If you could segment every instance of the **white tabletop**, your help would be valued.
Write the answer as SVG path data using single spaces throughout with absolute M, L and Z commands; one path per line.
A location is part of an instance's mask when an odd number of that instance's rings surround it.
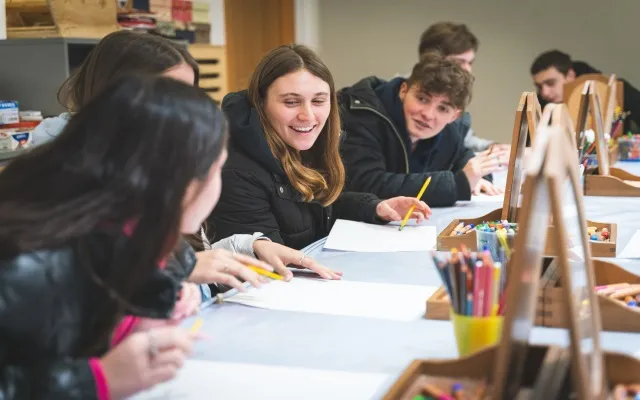
M 408 322 L 296 312 L 274 311 L 231 304 L 210 306 L 200 314 L 205 320 L 202 330 L 212 337 L 210 341 L 199 343 L 194 357 L 200 360 L 356 372 L 390 374 L 390 382 L 415 358 L 456 358 L 457 352 L 451 322 L 428 320 L 421 318 Z M 322 250 L 321 243 L 312 254 L 325 265 L 344 272 L 344 280 L 421 285 L 440 285 L 439 278 L 427 253 L 347 253 Z M 594 221 L 618 223 L 618 255 L 640 225 L 638 214 L 640 198 L 584 197 L 587 218 Z M 462 202 L 455 207 L 434 209 L 430 224 L 436 225 L 439 232 L 454 218 L 478 217 L 501 206 L 495 204 Z M 640 334 L 615 332 L 602 332 L 602 345 L 605 350 L 640 355 Z M 566 330 L 537 327 L 532 332 L 531 342 L 538 344 L 568 344 Z M 635 273 L 640 275 L 640 260 L 608 259 Z M 620 167 L 640 175 L 640 163 L 619 163 Z

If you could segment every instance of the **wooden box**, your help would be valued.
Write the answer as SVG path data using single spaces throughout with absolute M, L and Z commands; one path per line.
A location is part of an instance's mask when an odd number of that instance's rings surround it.
M 449 297 L 444 287 L 439 287 L 427 300 L 425 318 L 433 320 L 450 320 L 450 309 L 451 309 Z M 545 258 L 543 261 L 541 271 L 540 288 L 542 288 L 550 278 L 554 273 L 554 268 L 549 268 L 552 264 L 553 258 Z M 545 313 L 542 289 L 540 291 L 536 308 L 535 325 L 544 326 Z
M 116 1 L 94 0 L 7 0 L 6 4 L 7 20 L 7 35 L 8 39 L 23 38 L 63 37 L 72 38 L 94 38 L 99 39 L 112 32 L 119 30 L 117 20 Z
M 625 306 L 605 296 L 597 296 L 600 309 L 602 329 L 609 331 L 640 332 L 640 310 Z M 565 315 L 562 292 L 558 283 L 552 287 L 541 288 L 544 313 L 544 326 L 551 327 L 568 328 L 568 319 Z M 615 264 L 599 260 L 593 260 L 596 285 L 599 286 L 618 283 L 625 283 L 640 284 L 640 277 L 629 272 Z
M 425 318 L 431 320 L 450 320 L 450 311 L 451 309 L 449 297 L 444 287 L 439 287 L 433 295 L 427 300 Z M 540 326 L 544 326 L 545 314 L 543 291 L 541 290 L 536 307 L 535 325 Z
M 481 389 L 484 397 L 472 397 L 471 393 L 477 394 L 478 387 L 486 387 L 486 382 L 490 382 L 497 351 L 495 346 L 466 357 L 455 360 L 413 360 L 383 396 L 383 400 L 412 400 L 419 392 L 421 384 L 426 382 L 445 387 L 455 382 L 464 384 L 467 398 L 481 398 L 490 397 L 490 387 L 485 391 Z M 603 352 L 604 363 L 606 370 L 606 380 L 611 390 L 618 384 L 627 384 L 640 383 L 640 361 L 631 356 L 615 353 Z M 529 345 L 523 375 L 521 392 L 529 392 L 534 383 L 545 356 L 549 347 L 542 345 Z
M 477 218 L 470 218 L 462 220 L 455 219 L 443 230 L 437 235 L 437 250 L 443 251 L 447 251 L 453 248 L 461 249 L 462 244 L 472 251 L 477 251 L 476 236 L 475 229 L 462 235 L 450 236 L 456 226 L 461 223 L 478 225 L 485 221 L 491 221 L 500 220 L 502 209 L 496 209 L 487 214 Z M 591 256 L 596 257 L 616 257 L 617 247 L 617 224 L 609 223 L 600 223 L 587 220 L 587 226 L 594 226 L 599 229 L 606 228 L 610 231 L 610 242 L 602 242 L 590 241 Z M 554 240 L 547 240 L 545 247 L 545 255 L 550 256 L 556 256 L 558 253 Z M 552 238 L 552 232 L 553 226 L 550 226 L 547 238 Z

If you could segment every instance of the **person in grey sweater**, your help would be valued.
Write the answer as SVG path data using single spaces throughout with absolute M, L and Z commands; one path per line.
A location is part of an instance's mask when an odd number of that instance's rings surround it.
M 418 51 L 420 56 L 426 52 L 436 50 L 441 52 L 445 57 L 458 63 L 463 68 L 471 74 L 479 44 L 477 37 L 471 32 L 465 24 L 460 24 L 452 22 L 438 22 L 428 27 L 421 36 Z M 499 156 L 509 158 L 510 149 L 510 145 L 506 144 L 499 144 L 495 141 L 479 137 L 471 127 L 471 115 L 467 112 L 463 112 L 460 118 L 465 120 L 470 127 L 464 134 L 464 143 L 467 148 L 478 153 L 491 152 Z

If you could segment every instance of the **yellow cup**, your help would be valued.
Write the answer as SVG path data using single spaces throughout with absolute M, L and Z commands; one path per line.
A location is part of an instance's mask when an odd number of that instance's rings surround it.
M 451 319 L 453 322 L 459 356 L 461 357 L 469 355 L 487 347 L 493 346 L 499 341 L 502 331 L 503 316 L 479 317 L 461 315 L 451 312 Z

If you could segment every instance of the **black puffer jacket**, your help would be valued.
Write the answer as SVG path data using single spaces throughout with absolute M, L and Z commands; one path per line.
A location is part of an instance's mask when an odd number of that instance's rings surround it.
M 377 219 L 375 209 L 380 200 L 375 195 L 359 193 L 342 193 L 336 202 L 327 208 L 316 202 L 304 202 L 301 195 L 290 183 L 279 160 L 273 155 L 267 143 L 264 132 L 255 109 L 250 105 L 245 91 L 226 95 L 223 101 L 223 109 L 227 116 L 230 136 L 229 156 L 222 173 L 223 183 L 223 190 L 219 201 L 208 221 L 215 238 L 211 238 L 212 242 L 237 234 L 251 234 L 255 232 L 261 232 L 274 241 L 296 249 L 300 249 L 327 235 L 336 219 L 344 219 L 374 223 L 385 223 Z
M 80 251 L 91 258 L 94 272 L 100 277 L 104 275 L 115 255 L 128 238 L 118 233 L 106 230 L 91 234 L 80 242 L 70 244 L 64 247 L 37 251 L 0 260 L 0 399 L 52 399 L 61 400 L 72 399 L 85 400 L 98 399 L 94 377 L 87 358 L 80 356 L 87 339 L 85 334 L 101 317 L 94 312 L 98 303 L 103 301 L 108 295 L 105 290 L 92 279 L 85 268 L 78 261 Z M 182 281 L 191 273 L 196 261 L 195 253 L 184 241 L 165 269 L 156 270 L 139 291 L 131 303 L 136 309 L 136 316 L 154 318 L 168 318 L 173 310 Z M 105 341 L 103 349 L 90 356 L 100 357 L 109 349 L 109 343 Z

